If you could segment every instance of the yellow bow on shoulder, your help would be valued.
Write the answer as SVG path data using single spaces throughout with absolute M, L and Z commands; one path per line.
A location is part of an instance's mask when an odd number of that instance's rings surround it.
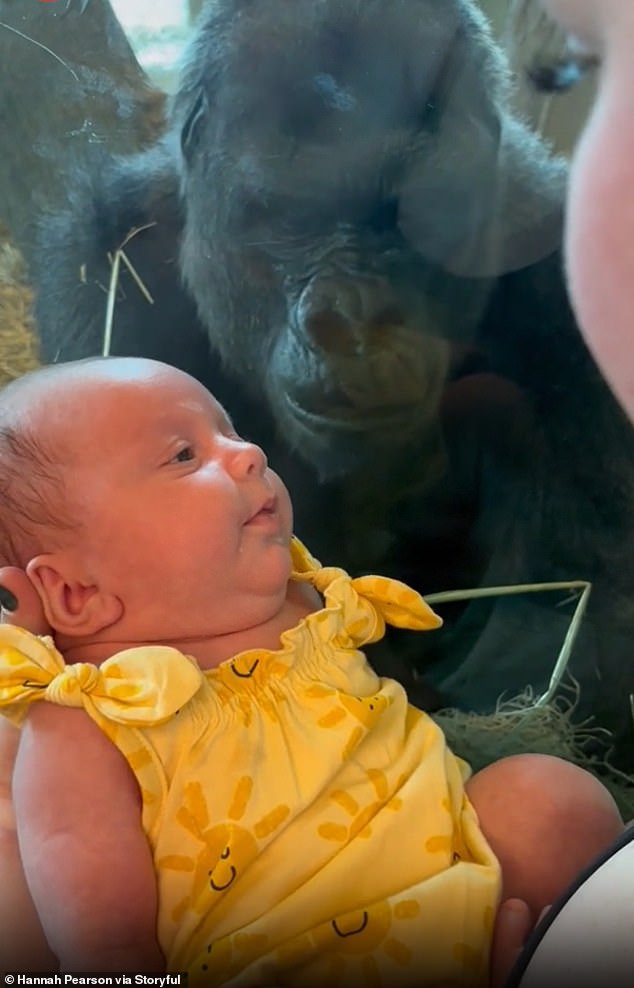
M 442 619 L 436 614 L 419 593 L 396 579 L 373 575 L 352 578 L 342 569 L 335 567 L 322 567 L 298 538 L 293 538 L 291 545 L 291 554 L 295 578 L 311 583 L 325 598 L 327 607 L 335 607 L 339 604 L 350 618 L 343 634 L 338 635 L 339 639 L 346 638 L 354 645 L 358 646 L 378 640 L 384 635 L 387 623 L 396 627 L 414 630 L 431 630 L 442 626 Z
M 197 692 L 204 680 L 196 662 L 174 648 L 164 646 L 142 646 L 121 651 L 98 666 L 82 662 L 66 666 L 51 637 L 38 637 L 23 629 L 3 624 L 0 628 L 0 712 L 18 726 L 22 723 L 31 704 L 43 700 L 62 705 L 92 710 L 111 721 L 138 727 L 165 722 Z
M 371 602 L 378 610 L 385 621 L 395 627 L 413 630 L 434 630 L 442 625 L 442 620 L 425 601 L 420 594 L 398 580 L 374 576 L 363 576 L 352 579 L 351 585 L 358 594 Z

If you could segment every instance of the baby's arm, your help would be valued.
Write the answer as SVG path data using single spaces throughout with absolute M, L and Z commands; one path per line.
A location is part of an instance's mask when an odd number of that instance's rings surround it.
M 27 886 L 19 850 L 11 791 L 14 766 L 21 731 L 0 715 L 0 874 L 2 878 L 0 885 L 0 972 L 52 972 L 57 970 L 58 964 L 47 943 Z M 1 623 L 25 628 L 36 634 L 50 634 L 50 629 L 44 615 L 40 599 L 25 572 L 15 567 L 0 567 L 0 586 L 4 589 L 3 604 L 12 598 L 15 605 L 9 612 L 2 607 L 0 614 Z
M 47 937 L 63 971 L 126 972 L 154 972 L 164 970 L 165 963 L 156 938 L 157 891 L 151 852 L 141 825 L 141 800 L 137 783 L 122 755 L 84 711 L 42 702 L 35 704 L 22 731 L 13 784 L 15 809 L 22 859 L 31 893 Z
M 20 732 L 6 719 L 0 716 L 0 874 L 2 878 L 0 885 L 0 973 L 13 972 L 54 972 L 58 965 L 47 944 L 26 883 L 19 851 L 11 793 L 11 785 Z

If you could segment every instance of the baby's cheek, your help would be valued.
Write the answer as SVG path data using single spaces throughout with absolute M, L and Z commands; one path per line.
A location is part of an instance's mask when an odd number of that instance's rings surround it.
M 577 150 L 570 175 L 567 215 L 566 261 L 571 297 L 582 332 L 606 378 L 630 416 L 634 419 L 634 320 L 631 313 L 634 300 L 634 107 L 627 105 L 623 90 L 612 85 L 600 98 Z

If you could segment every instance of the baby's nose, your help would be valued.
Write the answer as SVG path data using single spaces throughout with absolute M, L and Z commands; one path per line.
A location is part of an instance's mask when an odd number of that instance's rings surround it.
M 229 469 L 237 476 L 262 475 L 268 467 L 268 461 L 266 455 L 262 449 L 254 443 L 240 440 L 235 442 L 233 450 L 229 453 Z

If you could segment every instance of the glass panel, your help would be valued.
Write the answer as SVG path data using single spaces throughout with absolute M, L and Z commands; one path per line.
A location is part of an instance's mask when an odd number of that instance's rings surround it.
M 250 3 L 107 0 L 0 0 L 0 219 L 7 232 L 0 290 L 5 378 L 32 366 L 34 332 L 45 363 L 102 353 L 154 356 L 194 374 L 225 403 L 241 432 L 262 444 L 293 493 L 297 533 L 324 562 L 399 577 L 425 594 L 530 583 L 531 592 L 439 603 L 446 626 L 433 634 L 392 633 L 370 655 L 383 672 L 401 676 L 415 701 L 492 717 L 501 697 L 525 696 L 528 705 L 547 690 L 585 583 L 593 585 L 554 704 L 577 695 L 576 721 L 613 732 L 614 764 L 630 772 L 634 755 L 632 704 L 634 435 L 587 350 L 567 300 L 562 254 L 563 216 L 570 156 L 597 92 L 592 60 L 571 58 L 569 41 L 534 0 L 423 0 L 372 3 L 254 0 Z M 538 591 L 533 586 L 556 582 L 577 588 Z M 35 290 L 35 333 L 26 278 Z M 590 69 L 567 88 L 579 63 Z

